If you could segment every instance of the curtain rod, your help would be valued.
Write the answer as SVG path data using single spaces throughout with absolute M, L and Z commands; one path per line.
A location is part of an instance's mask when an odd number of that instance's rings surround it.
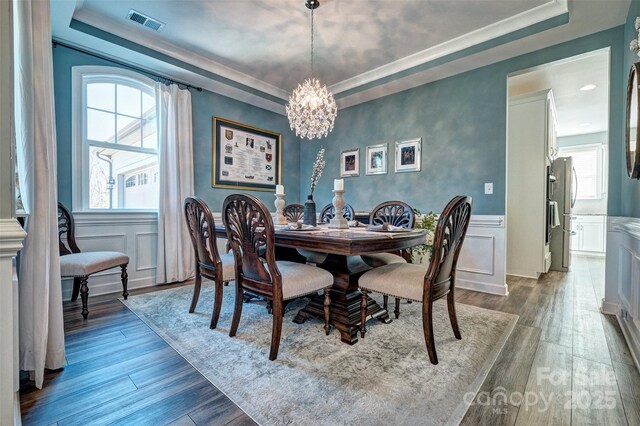
M 188 88 L 192 88 L 200 92 L 204 89 L 197 87 L 187 83 L 181 82 L 176 80 L 150 71 L 139 67 L 134 66 L 122 61 L 117 60 L 80 48 L 61 42 L 53 40 L 52 43 L 54 48 L 60 46 L 100 59 L 105 60 L 129 69 L 149 75 L 158 79 L 185 86 Z

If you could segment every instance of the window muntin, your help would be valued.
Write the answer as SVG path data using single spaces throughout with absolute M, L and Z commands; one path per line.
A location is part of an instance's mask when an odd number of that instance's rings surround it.
M 157 210 L 159 184 L 158 179 L 151 179 L 158 170 L 157 129 L 155 91 L 151 81 L 145 81 L 145 77 L 136 78 L 136 74 L 106 67 L 103 72 L 73 73 L 81 88 L 82 97 L 73 98 L 82 105 L 75 109 L 75 119 L 82 123 L 80 135 L 74 139 L 82 146 L 76 148 L 80 158 L 75 163 L 82 171 L 82 191 L 74 190 L 74 194 L 80 193 L 81 203 L 74 203 L 76 210 L 113 209 Z

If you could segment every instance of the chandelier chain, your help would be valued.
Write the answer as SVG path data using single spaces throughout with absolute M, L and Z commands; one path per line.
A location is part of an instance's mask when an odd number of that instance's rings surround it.
M 311 13 L 311 60 L 310 58 L 311 66 L 311 77 L 315 76 L 314 75 L 314 11 L 312 8 Z

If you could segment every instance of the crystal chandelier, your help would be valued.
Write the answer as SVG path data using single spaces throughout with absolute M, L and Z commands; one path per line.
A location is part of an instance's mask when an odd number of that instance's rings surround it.
M 325 137 L 333 130 L 335 119 L 337 115 L 337 106 L 333 94 L 313 76 L 313 58 L 314 10 L 320 6 L 319 0 L 306 0 L 305 5 L 311 12 L 311 78 L 298 85 L 289 98 L 289 103 L 286 108 L 291 130 L 295 130 L 296 136 L 309 139 Z

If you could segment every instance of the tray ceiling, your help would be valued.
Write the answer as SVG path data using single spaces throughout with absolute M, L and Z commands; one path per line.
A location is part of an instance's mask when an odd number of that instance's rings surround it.
M 282 113 L 289 93 L 299 82 L 310 75 L 310 12 L 301 0 L 216 0 L 206 1 L 134 0 L 52 0 L 52 30 L 54 39 L 85 47 L 159 71 L 241 100 L 250 100 L 262 107 Z M 436 63 L 432 73 L 424 72 L 431 64 L 471 49 L 486 50 L 489 56 L 500 57 L 497 47 L 542 33 L 555 31 L 556 27 L 573 27 L 573 34 L 562 34 L 565 39 L 591 33 L 600 26 L 604 29 L 623 22 L 629 1 L 603 2 L 581 2 L 580 7 L 568 0 L 321 0 L 321 7 L 315 11 L 315 75 L 335 92 L 341 108 L 443 77 Z M 130 8 L 167 24 L 158 32 L 126 19 Z M 462 70 L 470 65 L 454 57 Z M 595 5 L 590 16 L 584 3 Z M 446 67 L 449 75 L 456 73 L 455 67 Z M 383 80 L 386 85 L 369 90 Z M 131 45 L 123 46 L 122 39 Z

